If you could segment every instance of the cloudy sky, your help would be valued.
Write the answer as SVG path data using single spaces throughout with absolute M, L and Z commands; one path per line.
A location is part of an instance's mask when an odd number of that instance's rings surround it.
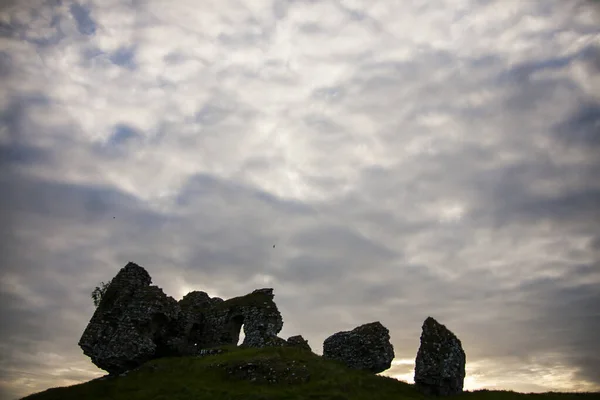
M 600 390 L 600 159 L 600 4 L 583 0 L 388 0 L 81 0 L 1 1 L 0 18 L 0 314 L 0 399 L 11 399 L 51 387 L 83 382 L 104 375 L 76 345 L 95 309 L 89 294 L 96 285 L 113 277 L 129 260 L 144 266 L 164 292 L 178 299 L 193 289 L 226 298 L 245 294 L 259 287 L 272 287 L 284 319 L 283 338 L 301 333 L 320 355 L 325 337 L 378 319 L 390 330 L 397 360 L 385 374 L 411 382 L 421 326 L 427 315 L 436 318 L 461 338 L 467 357 L 466 389 L 495 388 L 523 391 Z

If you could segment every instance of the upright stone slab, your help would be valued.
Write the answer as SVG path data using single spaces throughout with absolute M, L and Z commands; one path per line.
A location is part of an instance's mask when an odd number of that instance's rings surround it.
M 165 295 L 161 289 L 155 286 L 150 286 L 151 280 L 150 276 L 140 265 L 130 262 L 113 278 L 81 338 L 79 344 L 85 354 L 90 357 L 95 365 L 113 375 L 132 369 L 155 357 L 160 337 L 165 335 L 168 324 L 178 318 L 179 308 L 174 299 Z
M 323 357 L 340 361 L 347 365 L 349 368 L 368 371 L 374 373 L 382 372 L 390 368 L 394 355 L 394 350 L 390 340 L 389 330 L 378 321 L 371 323 L 362 325 L 350 331 L 345 331 L 339 332 L 329 337 L 324 341 L 323 348 Z
M 464 382 L 466 357 L 459 339 L 443 325 L 431 317 L 427 317 L 422 326 L 421 343 L 416 358 L 414 379 L 417 389 L 425 394 L 443 396 L 458 394 L 462 392 Z

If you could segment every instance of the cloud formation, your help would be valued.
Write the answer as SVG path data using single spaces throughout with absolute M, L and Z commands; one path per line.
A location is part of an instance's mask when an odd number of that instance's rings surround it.
M 461 338 L 467 355 L 467 390 L 484 387 L 527 391 L 600 390 L 600 349 L 594 333 L 599 331 L 600 237 L 598 230 L 600 195 L 600 30 L 597 23 L 600 11 L 592 2 L 548 0 L 523 2 L 453 1 L 372 2 L 359 0 L 319 1 L 185 1 L 106 1 L 38 0 L 7 3 L 0 11 L 0 182 L 1 324 L 0 333 L 0 398 L 14 398 L 50 387 L 86 381 L 102 374 L 75 345 L 93 312 L 90 290 L 132 260 L 145 267 L 158 285 L 177 300 L 190 290 L 205 290 L 212 296 L 233 297 L 260 287 L 273 287 L 285 321 L 282 336 L 303 334 L 317 353 L 328 335 L 379 319 L 390 330 L 396 353 L 395 365 L 385 374 L 411 381 L 422 321 L 431 314 Z

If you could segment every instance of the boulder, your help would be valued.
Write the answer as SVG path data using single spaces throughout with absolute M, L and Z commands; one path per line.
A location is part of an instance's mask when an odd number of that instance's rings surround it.
M 423 323 L 419 349 L 416 357 L 414 381 L 417 389 L 425 394 L 442 396 L 458 394 L 462 392 L 465 375 L 465 369 L 466 357 L 460 341 L 451 331 L 430 316 Z
M 166 333 L 167 325 L 178 318 L 180 310 L 175 300 L 165 295 L 161 289 L 155 286 L 150 286 L 151 278 L 143 268 L 134 263 L 130 262 L 113 278 L 83 334 L 79 341 L 79 345 L 85 354 L 90 357 L 95 365 L 112 375 L 119 374 L 134 368 L 155 357 L 158 349 L 157 343 Z
M 287 346 L 300 348 L 306 350 L 310 352 L 312 352 L 310 345 L 309 345 L 307 340 L 306 340 L 300 335 L 295 335 L 297 336 L 292 336 L 287 339 L 286 344 Z
M 371 323 L 362 325 L 350 331 L 339 332 L 329 337 L 324 341 L 323 348 L 323 357 L 340 361 L 353 369 L 364 370 L 374 373 L 378 373 L 389 369 L 394 356 L 394 350 L 390 340 L 389 330 L 378 321 Z

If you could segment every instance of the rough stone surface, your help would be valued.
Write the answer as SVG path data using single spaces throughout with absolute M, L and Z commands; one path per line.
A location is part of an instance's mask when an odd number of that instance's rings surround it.
M 458 394 L 462 392 L 465 375 L 465 369 L 466 357 L 459 339 L 443 325 L 428 316 L 422 327 L 421 342 L 416 358 L 414 382 L 418 390 L 425 394 L 442 396 Z
M 282 347 L 287 346 L 287 341 L 284 339 L 278 336 L 271 336 L 265 343 L 263 347 Z
M 210 297 L 207 293 L 200 291 L 190 292 L 179 303 L 156 286 L 150 286 L 151 277 L 140 265 L 130 262 L 113 278 L 78 344 L 97 366 L 113 375 L 133 369 L 151 359 L 167 356 L 199 355 L 203 349 L 238 343 L 240 330 L 243 325 L 245 336 L 243 347 L 283 346 L 287 342 L 277 336 L 283 325 L 283 320 L 273 300 L 273 288 L 258 289 L 247 295 L 226 300 Z
M 292 336 L 287 339 L 286 343 L 288 346 L 301 348 L 306 350 L 308 351 L 312 351 L 310 346 L 307 340 L 306 340 L 300 335 L 295 335 L 297 336 Z
M 228 344 L 237 344 L 241 327 L 243 326 L 245 337 L 242 346 L 247 347 L 263 347 L 270 346 L 272 341 L 277 340 L 277 335 L 283 327 L 283 320 L 273 300 L 273 289 L 259 289 L 245 296 L 234 298 L 214 304 L 204 312 L 205 320 L 204 329 L 201 334 L 205 341 L 204 346 L 209 347 Z
M 374 373 L 378 373 L 384 371 L 389 368 L 394 357 L 394 351 L 390 339 L 389 331 L 379 321 L 362 325 L 350 331 L 339 332 L 329 337 L 324 341 L 323 348 L 323 357 L 337 360 L 342 362 L 352 369 L 364 370 Z
M 151 279 L 148 273 L 141 267 L 133 263 L 128 263 L 112 280 L 91 320 L 80 339 L 79 344 L 85 354 L 91 358 L 94 364 L 112 374 L 120 374 L 137 366 L 153 358 L 157 351 L 157 344 L 159 337 L 165 333 L 165 329 L 168 323 L 178 318 L 179 308 L 176 301 L 172 298 L 165 295 L 161 289 L 155 286 L 150 286 Z

